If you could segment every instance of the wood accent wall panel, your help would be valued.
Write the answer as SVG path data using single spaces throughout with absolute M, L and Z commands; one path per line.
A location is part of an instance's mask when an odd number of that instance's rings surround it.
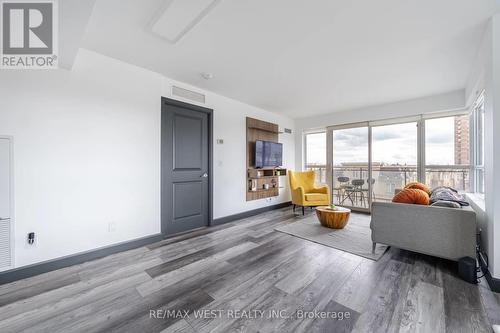
M 257 191 L 249 191 L 249 185 L 250 179 L 248 170 L 256 168 L 255 167 L 254 155 L 255 143 L 258 140 L 276 142 L 278 142 L 278 126 L 279 125 L 248 117 L 246 119 L 246 134 L 247 156 L 246 183 L 245 187 L 247 192 L 246 199 L 249 201 L 277 196 L 279 195 L 279 188 L 271 188 L 268 190 L 263 190 L 262 185 L 266 183 L 270 183 L 271 179 L 275 179 L 277 186 L 279 186 L 279 176 L 259 179 L 257 181 Z

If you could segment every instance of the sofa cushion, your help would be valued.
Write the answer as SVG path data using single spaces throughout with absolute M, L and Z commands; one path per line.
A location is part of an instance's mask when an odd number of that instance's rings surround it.
M 305 196 L 305 200 L 308 201 L 324 201 L 328 200 L 328 198 L 327 194 L 319 193 L 306 193 Z
M 441 186 L 434 189 L 433 189 L 432 193 L 430 197 L 430 203 L 433 203 L 439 201 L 450 201 L 455 202 L 461 205 L 462 206 L 469 206 L 469 204 L 464 195 L 458 193 L 458 191 L 452 188 L 448 187 Z
M 426 185 L 422 183 L 418 182 L 410 182 L 403 188 L 414 189 L 418 189 L 422 190 L 428 194 L 429 196 L 431 195 L 431 191 L 429 187 Z
M 462 206 L 458 203 L 453 201 L 439 200 L 437 201 L 432 203 L 431 206 L 445 207 L 452 208 L 461 208 Z
M 393 199 L 392 201 L 396 203 L 416 204 L 423 205 L 429 205 L 429 196 L 425 191 L 418 189 L 403 189 L 403 190 L 396 194 Z

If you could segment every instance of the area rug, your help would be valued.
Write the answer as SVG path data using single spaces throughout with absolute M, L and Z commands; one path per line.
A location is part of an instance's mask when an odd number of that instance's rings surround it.
M 380 259 L 387 250 L 388 246 L 377 244 L 374 254 L 372 251 L 371 230 L 369 226 L 370 222 L 370 216 L 362 214 L 351 213 L 349 221 L 344 229 L 332 229 L 324 227 L 320 224 L 315 215 L 311 215 L 298 221 L 277 227 L 275 230 L 317 243 L 347 252 L 376 261 Z

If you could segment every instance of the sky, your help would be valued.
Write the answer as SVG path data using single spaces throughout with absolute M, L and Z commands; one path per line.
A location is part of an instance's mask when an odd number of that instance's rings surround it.
M 372 134 L 373 140 L 372 147 L 374 163 L 409 165 L 417 165 L 417 123 L 409 123 L 372 127 Z M 426 120 L 426 165 L 454 165 L 454 117 L 436 119 Z M 334 131 L 334 165 L 349 162 L 368 162 L 368 128 L 358 128 L 338 130 Z M 321 133 L 307 135 L 307 159 L 308 163 L 326 164 L 326 133 Z

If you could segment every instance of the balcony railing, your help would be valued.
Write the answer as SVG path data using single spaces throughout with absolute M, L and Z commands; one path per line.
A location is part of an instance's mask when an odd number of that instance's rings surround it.
M 374 165 L 372 169 L 372 177 L 373 189 L 372 196 L 375 201 L 391 201 L 396 189 L 400 189 L 410 182 L 417 181 L 417 167 L 405 165 Z M 469 191 L 469 166 L 465 165 L 430 165 L 425 168 L 426 183 L 432 188 L 439 186 L 446 186 L 454 188 L 460 191 Z M 362 190 L 368 192 L 368 168 L 366 165 L 356 166 L 335 166 L 333 169 L 333 183 L 332 195 L 337 199 L 337 203 L 340 203 L 341 197 L 337 190 L 346 184 L 338 181 L 339 177 L 344 177 L 349 178 L 348 184 L 352 184 L 352 180 L 363 180 Z M 327 172 L 326 165 L 322 164 L 306 164 L 305 169 L 316 171 L 316 179 L 317 183 L 327 183 Z
M 321 184 L 326 184 L 327 180 L 326 179 L 326 174 L 327 168 L 326 170 L 326 165 L 322 164 L 305 164 L 305 170 L 309 170 L 308 171 L 312 170 L 316 172 L 316 183 Z

